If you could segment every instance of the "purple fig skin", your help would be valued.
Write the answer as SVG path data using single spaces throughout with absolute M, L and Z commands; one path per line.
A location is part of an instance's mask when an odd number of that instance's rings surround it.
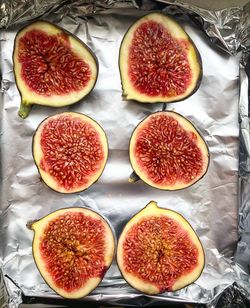
M 33 135 L 32 140 L 32 147 L 31 145 L 32 155 L 33 159 L 38 171 L 38 172 L 40 176 L 40 171 L 39 167 L 36 162 L 34 156 L 34 150 L 33 152 L 34 144 L 34 139 L 37 131 L 41 124 L 49 118 L 51 117 L 49 116 L 50 117 L 46 117 L 38 126 L 36 130 Z M 56 190 L 52 187 L 47 185 L 43 180 L 41 176 L 40 177 L 41 181 L 49 188 L 55 192 L 59 194 L 65 194 L 63 195 L 73 194 L 77 194 L 82 192 L 88 189 L 90 186 L 82 190 L 75 192 L 70 193 L 62 192 Z M 91 186 L 95 184 L 99 179 L 102 175 L 105 169 L 107 162 L 109 158 L 109 152 L 108 150 L 106 161 L 102 172 L 98 178 Z M 108 139 L 105 131 L 103 130 L 108 148 L 109 148 Z M 91 119 L 91 120 L 100 126 L 99 123 L 92 118 Z M 73 112 L 76 114 L 82 115 L 82 113 L 78 112 Z M 68 112 L 64 112 L 65 115 Z M 57 114 L 60 115 L 61 113 Z
M 194 47 L 196 55 L 197 61 L 199 63 L 200 69 L 199 77 L 198 77 L 196 85 L 192 92 L 190 93 L 186 96 L 180 99 L 174 99 L 165 103 L 176 103 L 187 99 L 195 93 L 199 88 L 202 80 L 203 74 L 203 68 L 202 59 L 200 54 L 195 44 L 189 35 L 177 21 L 168 15 L 166 15 L 161 12 L 153 12 L 166 17 L 179 25 L 187 36 L 187 41 Z M 134 24 L 136 22 L 153 13 L 150 13 L 143 16 L 138 19 L 132 24 L 130 26 L 124 35 L 120 45 L 118 63 L 120 74 L 120 76 L 122 91 L 124 94 L 125 89 L 124 89 L 121 76 L 122 76 L 121 71 L 120 65 L 121 49 L 124 39 Z M 157 98 L 153 101 L 149 102 L 144 102 L 143 99 L 138 98 L 136 99 L 131 99 L 131 101 L 148 104 L 160 103 L 164 103 L 162 101 L 158 101 Z M 127 100 L 126 98 L 123 99 Z
M 123 228 L 118 239 L 117 245 L 116 260 L 117 265 L 120 272 L 123 278 L 131 288 L 135 289 L 126 279 L 123 274 L 118 262 L 118 258 L 119 250 L 118 251 L 119 246 L 119 242 L 121 235 L 125 229 L 126 227 L 134 217 L 138 215 L 152 202 L 154 202 L 155 201 L 150 201 L 147 205 L 129 219 L 126 224 Z M 192 282 L 186 285 L 185 288 L 192 284 L 197 280 L 201 277 L 199 276 L 201 276 L 206 264 L 206 260 L 205 251 L 200 239 L 197 233 L 190 224 L 185 217 L 178 212 L 171 210 L 171 211 L 176 213 L 184 219 L 196 235 L 198 239 L 202 249 L 204 259 L 204 263 L 202 269 L 201 267 L 200 275 Z M 145 292 L 139 291 L 141 290 L 136 289 L 139 293 L 148 295 L 152 296 L 152 294 Z M 174 291 L 167 291 L 170 292 L 175 292 L 180 290 L 184 288 L 184 287 L 180 288 L 179 288 Z M 164 293 L 165 291 L 163 292 L 159 292 L 159 294 Z M 169 210 L 171 209 L 167 209 L 165 210 Z M 162 209 L 161 207 L 158 208 Z
M 139 180 L 141 180 L 146 184 L 156 189 L 167 191 L 179 191 L 187 188 L 192 186 L 202 179 L 206 174 L 208 170 L 210 163 L 210 153 L 209 148 L 206 141 L 205 140 L 197 129 L 192 122 L 185 117 L 178 113 L 173 111 L 170 112 L 173 113 L 184 119 L 190 123 L 195 129 L 201 138 L 204 142 L 205 146 L 206 145 L 208 157 L 208 161 L 206 169 L 204 172 L 204 174 L 194 182 L 189 185 L 185 186 L 185 187 L 172 190 L 168 189 L 164 189 L 159 187 L 156 187 L 145 182 L 140 178 L 134 169 L 131 163 L 130 161 L 130 163 L 133 170 L 133 172 L 130 177 L 129 180 L 130 183 L 134 183 L 138 181 Z M 153 115 L 151 114 L 138 123 L 136 127 L 134 129 L 131 135 L 132 136 L 136 130 L 138 126 L 150 116 Z M 160 111 L 153 113 L 154 114 L 166 112 L 167 113 L 170 111 L 165 110 L 164 111 Z M 130 148 L 131 139 L 130 137 L 129 150 Z M 129 152 L 130 154 L 130 149 Z
M 15 59 L 14 54 L 17 47 L 17 43 L 16 41 L 19 34 L 22 31 L 27 27 L 28 27 L 38 22 L 46 23 L 47 24 L 58 29 L 64 33 L 68 36 L 69 35 L 72 37 L 82 45 L 83 45 L 86 50 L 91 54 L 95 62 L 96 70 L 97 70 L 95 78 L 95 81 L 92 87 L 88 93 L 76 101 L 73 101 L 67 105 L 63 105 L 65 106 L 72 105 L 80 102 L 84 98 L 88 96 L 93 90 L 97 81 L 99 73 L 99 64 L 98 59 L 92 50 L 82 41 L 75 35 L 61 27 L 45 20 L 37 20 L 35 21 L 30 23 L 20 29 L 19 30 L 16 35 L 14 41 L 14 46 L 12 56 L 13 68 L 15 81 L 16 85 L 17 85 L 17 78 L 21 78 L 21 76 L 16 76 L 15 71 Z M 21 118 L 25 119 L 29 114 L 33 105 L 37 105 L 49 107 L 58 108 L 63 107 L 61 106 L 56 106 L 52 104 L 54 103 L 43 104 L 41 105 L 35 102 L 27 104 L 20 104 L 20 108 L 18 113 Z M 17 86 L 17 88 L 21 98 L 21 102 L 23 101 L 23 95 L 20 90 Z

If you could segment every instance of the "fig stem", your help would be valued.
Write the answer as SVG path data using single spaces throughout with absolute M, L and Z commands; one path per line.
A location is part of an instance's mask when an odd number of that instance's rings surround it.
M 128 180 L 130 183 L 134 183 L 140 180 L 140 177 L 134 172 L 132 172 Z
M 19 111 L 18 113 L 21 118 L 25 119 L 29 114 L 31 109 L 31 105 L 29 105 L 22 101 L 20 106 Z
M 167 106 L 167 105 L 168 104 L 164 103 L 163 102 L 162 111 L 165 111 Z
M 28 221 L 26 225 L 26 226 L 28 229 L 32 230 L 32 225 L 39 220 L 31 220 L 33 221 Z

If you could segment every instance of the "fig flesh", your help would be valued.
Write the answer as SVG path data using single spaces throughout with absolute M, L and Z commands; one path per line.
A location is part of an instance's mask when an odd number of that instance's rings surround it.
M 55 107 L 59 107 L 73 104 L 79 101 L 87 95 L 94 88 L 98 73 L 98 62 L 92 51 L 81 41 L 75 36 L 63 29 L 46 21 L 36 21 L 21 29 L 17 34 L 15 39 L 13 56 L 14 70 L 16 84 L 21 95 L 21 104 L 19 114 L 22 118 L 27 117 L 33 104 Z
M 118 241 L 117 252 L 117 262 L 120 270 L 124 278 L 131 286 L 140 291 L 147 294 L 158 294 L 167 291 L 172 292 L 180 289 L 194 282 L 201 274 L 205 263 L 204 252 L 200 240 L 186 219 L 176 212 L 168 209 L 159 208 L 156 202 L 151 201 L 148 205 L 133 217 L 126 225 L 122 232 Z
M 95 182 L 96 182 L 101 175 L 105 167 L 108 155 L 108 142 L 104 131 L 97 122 L 85 115 L 73 112 L 65 112 L 46 118 L 38 127 L 33 138 L 33 157 L 42 179 L 49 187 L 58 192 L 65 193 L 73 193 L 85 190 Z
M 31 224 L 31 228 L 34 232 L 33 244 L 32 246 L 34 259 L 39 271 L 46 282 L 52 289 L 62 297 L 75 299 L 83 297 L 87 295 L 98 286 L 109 267 L 113 259 L 114 251 L 114 237 L 109 225 L 100 215 L 86 208 L 69 208 L 56 211 Z
M 174 102 L 183 100 L 194 93 L 199 87 L 202 76 L 202 68 L 201 59 L 198 51 L 191 39 L 181 26 L 175 21 L 169 17 L 157 12 L 153 12 L 137 20 L 129 29 L 125 35 L 120 46 L 119 61 L 120 74 L 123 91 L 123 97 L 128 100 L 133 100 L 146 103 L 165 102 Z
M 188 187 L 196 182 L 204 176 L 208 168 L 209 162 L 209 150 L 204 140 L 191 122 L 176 112 L 171 111 L 155 112 L 146 118 L 137 126 L 132 135 L 130 141 L 130 160 L 133 170 L 139 178 L 149 185 L 164 190 L 176 190 Z

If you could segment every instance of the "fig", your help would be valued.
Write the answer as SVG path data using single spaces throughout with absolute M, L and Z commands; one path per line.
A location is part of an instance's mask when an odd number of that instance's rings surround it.
M 34 231 L 34 235 L 32 247 L 33 255 L 37 267 L 45 281 L 56 293 L 63 297 L 72 299 L 81 298 L 87 295 L 98 286 L 112 262 L 114 253 L 114 236 L 108 223 L 98 214 L 90 209 L 82 208 L 67 208 L 53 212 L 39 220 L 28 225 Z
M 200 240 L 186 219 L 175 211 L 158 207 L 156 201 L 151 201 L 147 206 L 138 213 L 127 223 L 122 232 L 118 241 L 117 252 L 117 262 L 120 270 L 124 278 L 131 286 L 140 291 L 147 294 L 158 294 L 166 291 L 171 292 L 178 290 L 194 282 L 201 275 L 205 262 L 204 252 Z
M 204 176 L 208 168 L 209 162 L 209 150 L 204 140 L 191 122 L 176 112 L 170 111 L 163 111 L 154 113 L 150 115 L 142 121 L 141 121 L 132 134 L 130 141 L 130 161 L 133 169 L 136 175 L 147 184 L 159 189 L 166 190 L 176 190 L 188 187 L 198 181 Z M 132 176 L 129 181 L 134 182 L 134 176 Z
M 21 105 L 19 111 L 19 115 L 23 118 L 27 117 L 33 104 L 55 107 L 59 107 L 73 104 L 79 101 L 87 95 L 93 88 L 96 82 L 98 73 L 98 63 L 97 59 L 91 50 L 81 41 L 77 37 L 65 30 L 53 24 L 46 21 L 39 20 L 32 23 L 21 29 L 16 35 L 14 44 L 13 61 L 16 84 L 21 96 Z
M 123 97 L 128 100 L 134 100 L 138 102 L 150 103 L 163 102 L 174 102 L 186 99 L 196 91 L 200 84 L 202 76 L 202 64 L 200 55 L 196 47 L 191 39 L 181 26 L 175 21 L 169 17 L 161 13 L 153 12 L 141 18 L 134 23 L 125 34 L 120 47 L 119 62 L 120 74 L 123 92 Z
M 34 160 L 42 179 L 49 187 L 58 192 L 63 193 L 73 193 L 83 191 L 96 182 L 101 175 L 105 167 L 108 155 L 108 143 L 105 133 L 98 123 L 89 117 L 80 113 L 70 112 L 65 112 L 46 118 L 38 127 L 33 138 L 33 154 Z

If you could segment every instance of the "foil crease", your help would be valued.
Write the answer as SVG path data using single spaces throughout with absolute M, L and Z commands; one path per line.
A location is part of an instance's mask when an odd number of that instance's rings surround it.
M 222 294 L 230 294 L 237 289 L 245 299 L 250 296 L 250 279 L 247 273 L 250 251 L 249 235 L 250 217 L 249 107 L 247 94 L 248 80 L 245 70 L 249 54 L 249 28 L 248 23 L 249 5 L 217 11 L 209 11 L 177 1 L 2 1 L 0 12 L 0 30 L 1 77 L 0 100 L 3 105 L 0 109 L 1 123 L 1 171 L 0 262 L 6 293 L 5 297 L 9 307 L 18 307 L 23 295 L 27 297 L 58 298 L 46 285 L 35 267 L 31 252 L 32 232 L 25 227 L 28 220 L 39 218 L 58 208 L 72 206 L 83 206 L 91 208 L 104 215 L 113 224 L 117 237 L 128 219 L 153 199 L 162 207 L 168 207 L 180 212 L 188 219 L 198 233 L 205 248 L 206 266 L 201 277 L 195 283 L 180 291 L 156 296 L 143 296 L 128 286 L 121 276 L 114 261 L 100 286 L 82 301 L 138 306 L 149 306 L 168 302 L 203 303 L 216 308 Z M 211 162 L 207 175 L 194 186 L 179 192 L 164 192 L 152 189 L 139 182 L 134 186 L 126 182 L 131 172 L 127 153 L 129 137 L 137 123 L 150 113 L 162 109 L 161 103 L 151 106 L 122 101 L 119 74 L 117 64 L 119 45 L 124 34 L 131 23 L 150 10 L 160 10 L 175 17 L 180 21 L 199 49 L 203 62 L 204 74 L 200 89 L 186 101 L 167 105 L 167 109 L 172 109 L 188 117 L 204 135 L 211 152 Z M 18 118 L 17 113 L 20 99 L 14 80 L 11 56 L 15 34 L 23 24 L 38 17 L 57 23 L 83 40 L 98 56 L 100 67 L 100 74 L 94 92 L 80 104 L 58 110 L 48 108 L 34 107 L 30 116 L 25 120 Z M 36 127 L 46 117 L 66 110 L 82 112 L 96 119 L 107 132 L 110 146 L 110 156 L 103 174 L 99 181 L 84 193 L 66 196 L 50 191 L 40 180 L 31 155 L 31 140 Z M 227 52 L 219 52 L 218 48 Z
M 159 2 L 169 4 L 175 4 L 179 12 L 181 8 L 185 9 L 182 11 L 185 16 L 189 12 L 189 18 L 196 21 L 196 23 L 199 23 L 210 39 L 211 43 L 227 52 L 232 55 L 235 55 L 238 51 L 242 49 L 246 50 L 250 45 L 250 21 L 249 17 L 250 11 L 250 2 L 243 6 L 233 7 L 215 11 L 209 11 L 201 8 L 195 7 L 181 1 L 176 0 L 168 1 L 163 0 L 159 0 Z M 172 6 L 166 8 L 172 10 Z
M 250 117 L 250 109 L 249 96 L 250 90 L 249 86 L 250 68 L 250 50 L 243 53 L 240 65 L 240 86 L 239 109 L 240 137 L 240 146 L 239 169 L 239 237 L 235 257 L 238 263 L 242 265 L 249 274 L 250 272 Z

